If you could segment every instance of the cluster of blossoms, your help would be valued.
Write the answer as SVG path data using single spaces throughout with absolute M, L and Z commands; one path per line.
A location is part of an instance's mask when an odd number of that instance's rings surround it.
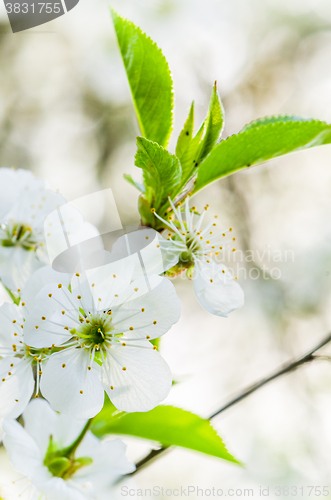
M 125 446 L 119 441 L 101 442 L 88 431 L 91 421 L 103 408 L 105 392 L 117 410 L 125 412 L 145 412 L 151 410 L 166 398 L 173 383 L 170 369 L 153 342 L 169 330 L 180 318 L 181 304 L 173 285 L 166 275 L 173 275 L 185 269 L 194 282 L 194 289 L 199 301 L 206 310 L 219 316 L 225 316 L 243 304 L 243 291 L 224 265 L 214 263 L 211 256 L 217 254 L 226 234 L 212 234 L 213 222 L 202 229 L 204 213 L 194 222 L 194 210 L 190 209 L 187 201 L 183 212 L 171 203 L 173 215 L 164 223 L 170 229 L 153 239 L 143 231 L 131 234 L 131 239 L 143 237 L 148 243 L 144 254 L 149 264 L 143 273 L 138 269 L 136 255 L 121 252 L 121 237 L 113 248 L 118 258 L 108 258 L 102 266 L 86 266 L 82 258 L 73 272 L 57 272 L 50 265 L 49 256 L 55 253 L 50 246 L 57 238 L 50 238 L 50 216 L 66 204 L 66 199 L 46 188 L 44 183 L 27 172 L 1 169 L 0 184 L 3 195 L 0 201 L 0 278 L 15 303 L 4 303 L 0 308 L 0 416 L 3 420 L 4 443 L 14 467 L 27 478 L 36 498 L 81 500 L 102 498 L 101 490 L 108 489 L 116 476 L 132 471 L 134 466 L 125 459 Z M 61 209 L 64 227 L 68 224 L 77 235 L 86 224 L 81 215 Z M 15 420 L 23 414 L 24 428 Z M 161 255 L 162 267 L 155 263 Z M 92 227 L 91 236 L 98 232 Z

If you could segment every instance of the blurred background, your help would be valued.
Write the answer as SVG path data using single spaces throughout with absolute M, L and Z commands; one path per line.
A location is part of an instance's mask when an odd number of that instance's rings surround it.
M 191 282 L 178 278 L 174 282 L 183 304 L 182 319 L 162 340 L 162 351 L 178 383 L 166 401 L 206 417 L 251 383 L 268 374 L 281 364 L 303 353 L 328 334 L 331 328 L 331 145 L 300 152 L 233 175 L 208 187 L 197 196 L 194 202 L 200 208 L 208 201 L 212 215 L 217 213 L 225 228 L 233 226 L 237 242 L 236 261 L 228 262 L 246 293 L 246 305 L 226 319 L 211 316 L 197 304 Z M 138 192 L 122 178 L 125 172 L 140 180 L 140 171 L 134 165 L 135 137 L 139 134 L 125 73 L 117 46 L 106 0 L 80 0 L 78 6 L 68 14 L 46 25 L 16 34 L 11 33 L 4 6 L 0 4 L 0 166 L 25 168 L 46 179 L 51 188 L 59 190 L 70 200 L 111 186 L 116 196 L 123 224 L 136 220 Z M 216 78 L 226 114 L 225 137 L 239 131 L 245 123 L 265 115 L 290 113 L 331 122 L 331 2 L 325 0 L 112 0 L 113 7 L 140 26 L 162 49 L 171 67 L 175 92 L 175 122 L 171 150 L 183 125 L 192 99 L 196 104 L 196 130 L 205 117 L 213 83 Z M 237 496 L 245 496 L 243 489 L 254 488 L 254 498 L 260 497 L 259 488 L 270 487 L 269 496 L 276 499 L 275 486 L 331 485 L 331 366 L 329 361 L 318 361 L 274 382 L 216 418 L 213 423 L 232 453 L 246 465 L 242 468 L 193 452 L 177 449 L 171 451 L 123 484 L 135 488 L 195 486 L 238 490 Z M 19 476 L 11 468 L 2 447 L 0 454 L 0 496 L 6 499 L 16 498 L 22 487 L 10 483 Z M 135 439 L 124 439 L 128 442 L 130 459 L 138 460 L 149 450 L 149 443 Z M 322 351 L 331 354 L 331 345 Z M 308 497 L 307 491 L 296 496 Z M 3 292 L 0 300 L 8 300 Z

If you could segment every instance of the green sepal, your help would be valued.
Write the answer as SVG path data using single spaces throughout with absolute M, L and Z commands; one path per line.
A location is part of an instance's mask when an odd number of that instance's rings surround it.
M 141 192 L 141 193 L 145 193 L 145 186 L 141 183 L 137 182 L 133 179 L 131 175 L 127 174 L 124 174 L 124 179 Z
M 146 199 L 144 195 L 141 194 L 138 199 L 138 210 L 140 214 L 141 220 L 141 224 L 144 226 L 148 226 L 155 227 L 156 221 L 157 220 L 151 210 L 151 206 L 150 202 Z
M 69 471 L 72 466 L 72 461 L 69 459 L 65 457 L 56 457 L 48 463 L 47 462 L 47 467 L 51 474 L 56 477 L 62 477 Z

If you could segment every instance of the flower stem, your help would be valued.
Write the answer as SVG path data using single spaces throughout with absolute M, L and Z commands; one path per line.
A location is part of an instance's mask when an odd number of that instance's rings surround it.
M 73 458 L 76 451 L 79 446 L 90 428 L 94 419 L 95 418 L 90 418 L 87 422 L 79 435 L 73 443 L 66 448 L 62 450 L 61 451 L 61 456 L 63 456 L 69 458 Z
M 330 360 L 329 356 L 314 356 L 315 352 L 322 348 L 331 341 L 331 332 L 311 350 L 297 359 L 282 366 L 272 374 L 249 386 L 215 412 L 210 415 L 208 419 L 211 420 L 229 408 L 235 405 L 267 384 L 281 376 L 294 371 L 299 367 L 315 360 Z M 164 446 L 156 450 L 153 450 L 137 463 L 135 471 L 130 474 L 131 476 L 147 465 L 153 460 L 171 448 L 170 446 Z

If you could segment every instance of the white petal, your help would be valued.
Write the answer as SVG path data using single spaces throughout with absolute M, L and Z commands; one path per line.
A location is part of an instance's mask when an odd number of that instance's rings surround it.
M 181 312 L 181 303 L 176 294 L 174 286 L 168 279 L 155 276 L 150 276 L 146 285 L 144 277 L 134 281 L 123 294 L 119 296 L 119 300 L 123 304 L 112 309 L 113 315 L 113 325 L 116 332 L 127 332 L 126 336 L 129 338 L 146 338 L 148 336 L 152 339 L 157 338 L 165 333 L 179 320 Z M 130 327 L 135 329 L 129 331 Z M 138 288 L 137 292 L 134 291 Z
M 79 420 L 75 419 L 68 415 L 61 413 L 62 414 L 57 414 L 57 418 L 53 437 L 55 442 L 60 444 L 58 445 L 64 448 L 68 446 L 73 443 L 80 434 L 86 424 L 87 420 Z
M 131 255 L 135 268 L 132 280 L 146 275 L 161 274 L 175 265 L 178 261 L 179 255 L 181 251 L 171 242 L 162 237 L 158 232 L 151 228 L 144 228 L 129 233 L 120 237 L 114 244 L 112 248 L 112 254 L 116 254 L 118 259 Z
M 27 251 L 20 247 L 4 247 L 0 246 L 0 278 L 7 287 L 12 290 L 22 289 L 33 273 L 43 265 L 38 259 L 36 253 L 33 251 Z
M 35 305 L 27 317 L 24 326 L 24 337 L 27 344 L 34 347 L 51 347 L 53 344 L 60 345 L 69 340 L 72 336 L 70 330 L 79 326 L 79 312 L 80 302 L 61 283 L 45 286 L 36 296 L 35 301 Z
M 168 394 L 172 384 L 172 378 L 169 366 L 156 350 L 152 349 L 152 345 L 146 341 L 139 341 L 140 347 L 118 347 L 111 349 L 111 355 L 107 353 L 107 359 L 103 366 L 102 374 L 104 387 L 111 400 L 118 410 L 129 412 L 138 412 L 149 411 L 163 401 Z
M 40 478 L 37 473 L 33 478 L 33 482 L 36 487 L 47 499 L 54 500 L 87 500 L 88 497 L 85 495 L 83 491 L 79 491 L 75 486 L 73 481 L 68 482 L 61 478 L 56 477 L 46 478 Z
M 0 362 L 0 416 L 8 418 L 16 418 L 23 412 L 29 401 L 34 391 L 35 384 L 31 365 L 24 360 L 16 357 L 9 357 L 7 358 L 3 358 Z
M 45 222 L 45 230 L 48 254 L 53 267 L 57 270 L 69 272 L 73 272 L 80 259 L 84 260 L 89 257 L 90 253 L 103 249 L 103 243 L 97 228 L 91 224 L 85 221 L 84 215 L 75 207 L 68 202 L 56 210 L 49 214 Z
M 53 410 L 48 402 L 42 399 L 35 399 L 29 403 L 23 414 L 24 424 L 25 429 L 34 439 L 38 445 L 42 455 L 45 456 L 50 442 L 51 435 L 58 448 L 64 448 L 70 445 L 78 436 L 82 430 L 86 422 L 81 420 L 76 420 L 63 414 L 58 414 Z M 87 455 L 78 455 L 81 456 L 89 456 Z M 98 443 L 100 442 L 96 437 Z
M 34 440 L 22 426 L 17 422 L 13 420 L 5 420 L 3 423 L 3 429 L 5 433 L 4 440 L 4 444 L 14 469 L 31 478 L 32 477 L 36 469 L 42 465 L 43 459 L 37 444 Z
M 70 276 L 67 274 L 55 272 L 50 266 L 44 266 L 33 274 L 27 282 L 22 292 L 21 296 L 21 300 L 25 303 L 28 310 L 32 309 L 35 299 L 37 295 L 46 285 L 55 283 L 56 284 L 62 283 L 64 288 L 68 288 L 70 281 Z
M 119 261 L 103 265 L 98 268 L 88 270 L 84 273 L 76 273 L 80 276 L 74 275 L 71 282 L 72 292 L 75 297 L 79 295 L 82 297 L 82 307 L 87 311 L 94 312 L 98 310 L 104 310 L 108 309 L 114 300 L 115 295 L 117 295 L 127 288 L 132 278 L 133 270 L 133 265 L 130 258 L 126 258 Z
M 19 198 L 12 207 L 10 212 L 5 215 L 9 219 L 13 218 L 14 220 L 28 225 L 32 228 L 33 232 L 44 234 L 44 222 L 48 214 L 49 214 L 58 207 L 66 203 L 66 200 L 59 194 L 47 189 L 37 189 L 39 190 L 27 191 L 21 196 Z
M 23 413 L 24 424 L 24 428 L 37 444 L 39 448 L 42 457 L 44 457 L 47 451 L 50 441 L 51 434 L 54 439 L 54 430 L 56 425 L 57 415 L 51 408 L 47 401 L 40 399 L 33 399 L 28 405 Z
M 21 169 L 17 170 L 5 168 L 0 168 L 0 219 L 8 212 L 13 204 L 21 194 L 27 191 L 44 188 L 45 182 L 41 179 L 35 178 L 30 171 Z
M 18 343 L 18 337 L 22 337 L 21 330 L 22 332 L 21 326 L 23 323 L 23 319 L 21 315 L 18 307 L 14 304 L 8 303 L 4 303 L 0 308 L 0 345 L 3 347 L 7 347 L 11 348 L 13 344 Z M 0 354 L 1 356 L 1 349 Z
M 90 365 L 89 353 L 83 349 L 68 349 L 56 354 L 52 355 L 43 369 L 43 375 L 41 379 L 41 391 L 43 395 L 50 403 L 53 409 L 64 413 L 78 419 L 87 419 L 96 415 L 102 408 L 104 400 L 104 394 L 97 369 L 94 365 L 90 371 L 87 367 Z
M 243 306 L 244 302 L 244 292 L 240 286 L 233 277 L 225 265 L 221 264 L 218 265 L 212 262 L 209 264 L 205 262 L 199 262 L 195 267 L 193 276 L 194 284 L 194 290 L 198 300 L 205 310 L 214 315 L 223 317 L 227 317 L 229 313 Z
M 76 457 L 88 456 L 92 458 L 93 463 L 77 471 L 74 477 L 74 481 L 80 484 L 88 481 L 93 484 L 93 491 L 97 493 L 102 491 L 116 481 L 119 476 L 135 471 L 135 465 L 126 459 L 126 445 L 119 439 L 102 442 L 91 435 L 87 434 L 77 452 Z M 86 443 L 91 439 L 90 447 L 86 447 Z

